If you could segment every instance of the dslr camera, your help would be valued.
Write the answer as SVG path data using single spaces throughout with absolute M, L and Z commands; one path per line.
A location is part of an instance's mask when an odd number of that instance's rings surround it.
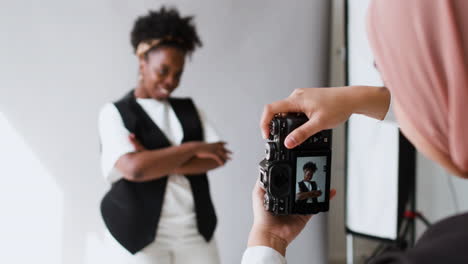
M 292 149 L 287 149 L 284 145 L 284 141 L 287 135 L 295 129 L 308 121 L 308 117 L 301 113 L 287 113 L 285 114 L 277 114 L 270 123 L 270 133 L 269 138 L 266 143 L 265 158 L 259 163 L 260 167 L 260 180 L 262 187 L 266 192 L 264 198 L 264 208 L 276 215 L 301 214 L 315 214 L 321 212 L 325 212 L 329 210 L 329 202 L 332 132 L 331 130 L 324 130 L 315 134 L 299 145 Z

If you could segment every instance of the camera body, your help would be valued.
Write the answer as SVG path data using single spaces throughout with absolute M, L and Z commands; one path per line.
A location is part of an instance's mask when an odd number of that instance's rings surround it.
M 288 113 L 286 114 L 277 114 L 270 123 L 270 133 L 269 138 L 266 143 L 266 156 L 260 163 L 260 181 L 262 186 L 265 190 L 264 203 L 265 209 L 276 215 L 303 214 L 314 214 L 328 211 L 329 207 L 329 200 L 332 134 L 332 130 L 324 130 L 315 134 L 298 146 L 292 149 L 287 149 L 284 145 L 284 141 L 288 134 L 309 120 L 306 115 L 298 113 Z

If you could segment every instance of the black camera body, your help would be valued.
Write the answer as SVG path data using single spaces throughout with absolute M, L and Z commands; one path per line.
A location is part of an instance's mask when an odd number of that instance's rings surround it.
M 284 145 L 284 141 L 287 135 L 295 129 L 309 120 L 306 115 L 297 113 L 277 114 L 270 123 L 270 134 L 266 144 L 266 157 L 259 163 L 260 167 L 260 181 L 262 186 L 265 190 L 264 203 L 265 209 L 276 215 L 301 214 L 315 214 L 321 212 L 325 212 L 329 210 L 329 201 L 332 135 L 332 130 L 324 130 L 315 134 L 298 146 L 292 149 L 287 149 Z

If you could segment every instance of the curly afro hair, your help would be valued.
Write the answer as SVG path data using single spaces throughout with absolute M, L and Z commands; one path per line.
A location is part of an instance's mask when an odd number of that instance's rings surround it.
M 146 15 L 138 17 L 135 22 L 131 34 L 131 43 L 135 52 L 140 42 L 155 39 L 168 38 L 152 49 L 153 50 L 161 46 L 171 46 L 179 48 L 186 52 L 189 56 L 198 47 L 202 47 L 202 43 L 192 22 L 193 20 L 193 16 L 181 17 L 176 8 L 167 8 L 163 6 L 159 11 L 151 11 Z
M 317 171 L 318 168 L 317 167 L 315 163 L 311 162 L 308 162 L 304 164 L 303 169 L 304 170 Z

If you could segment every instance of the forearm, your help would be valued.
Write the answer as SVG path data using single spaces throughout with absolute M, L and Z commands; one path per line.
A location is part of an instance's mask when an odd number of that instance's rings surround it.
M 348 90 L 346 94 L 354 103 L 353 107 L 354 113 L 358 114 L 362 114 L 375 119 L 382 120 L 384 119 L 389 109 L 391 97 L 389 90 L 385 87 L 365 86 L 351 86 L 343 88 Z
M 288 243 L 283 239 L 271 233 L 264 229 L 253 226 L 249 236 L 248 245 L 248 247 L 261 246 L 266 246 L 274 249 L 278 252 L 284 256 L 285 256 Z
M 157 179 L 167 175 L 191 159 L 195 154 L 199 146 L 199 144 L 195 142 L 188 142 L 190 143 L 185 143 L 178 146 L 155 150 L 147 150 L 128 154 L 119 160 L 116 165 L 119 170 L 121 170 L 127 179 L 132 181 L 141 182 Z
M 311 191 L 309 192 L 301 192 L 296 194 L 296 200 L 303 200 L 311 198 L 316 198 L 322 195 L 321 191 Z
M 320 196 L 322 194 L 316 191 L 310 191 L 312 192 L 307 192 L 305 196 L 307 197 L 305 198 L 316 198 Z
M 211 159 L 203 159 L 194 157 L 175 169 L 172 173 L 185 175 L 198 174 L 205 173 L 210 170 L 217 168 L 220 166 L 215 160 Z

